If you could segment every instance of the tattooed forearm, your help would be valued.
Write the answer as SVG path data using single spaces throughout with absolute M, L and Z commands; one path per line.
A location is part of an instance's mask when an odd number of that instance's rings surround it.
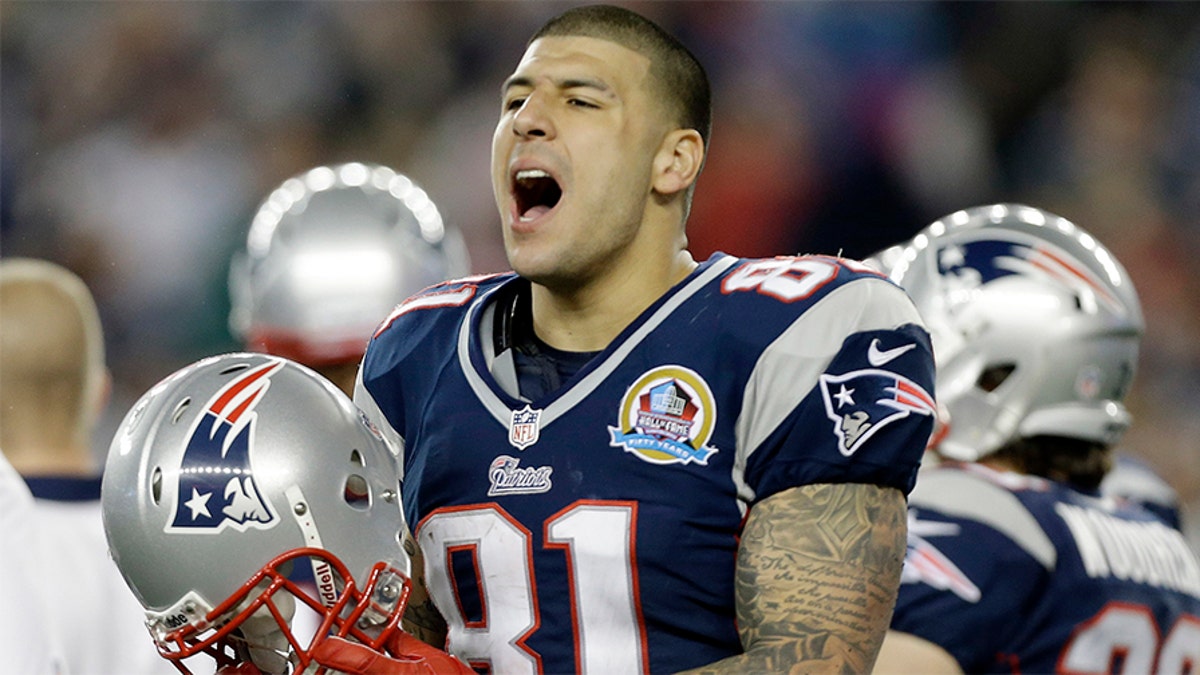
M 905 548 L 906 521 L 904 497 L 898 490 L 867 485 L 816 485 L 787 490 L 756 505 L 748 518 L 737 560 L 736 597 L 739 626 L 746 653 L 710 666 L 698 672 L 870 672 L 891 617 Z
M 405 612 L 402 625 L 404 630 L 426 643 L 439 648 L 444 648 L 446 639 L 447 629 L 443 619 L 431 600 L 425 598 L 424 602 L 416 603 L 410 602 Z
M 408 603 L 402 621 L 402 626 L 404 630 L 426 643 L 439 648 L 445 648 L 447 627 L 442 616 L 433 603 L 424 582 L 423 565 L 423 556 L 411 534 L 406 533 L 402 544 L 410 559 L 412 587 Z

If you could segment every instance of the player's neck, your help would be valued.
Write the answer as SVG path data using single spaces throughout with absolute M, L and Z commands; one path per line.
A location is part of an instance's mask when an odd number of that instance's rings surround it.
M 615 270 L 594 282 L 568 292 L 558 292 L 536 284 L 532 285 L 532 310 L 534 329 L 537 337 L 550 346 L 565 351 L 590 352 L 602 350 L 642 313 L 672 287 L 688 276 L 698 265 L 687 251 L 678 251 L 669 265 L 647 266 L 635 270 Z
M 35 447 L 13 444 L 13 446 L 4 448 L 5 455 L 16 470 L 24 476 L 90 476 L 96 474 L 98 469 L 85 448 L 77 447 L 50 449 L 44 445 Z
M 977 463 L 999 472 L 1005 472 L 1016 473 L 1024 475 L 1028 474 L 1024 467 L 1020 466 L 1014 462 L 1002 457 L 992 456 L 985 456 L 976 461 Z

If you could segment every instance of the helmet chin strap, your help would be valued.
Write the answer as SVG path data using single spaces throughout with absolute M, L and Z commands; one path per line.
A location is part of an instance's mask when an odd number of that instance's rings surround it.
M 293 670 L 293 664 L 289 658 L 291 647 L 285 634 L 269 610 L 264 605 L 238 628 L 247 644 L 246 653 L 255 666 L 265 675 L 283 675 Z M 308 504 L 299 486 L 293 485 L 286 489 L 284 493 L 289 505 L 289 510 L 302 532 L 305 547 L 324 548 L 319 532 Z M 309 556 L 309 562 L 312 567 L 318 595 L 324 605 L 331 606 L 337 597 L 332 570 L 327 562 Z M 295 600 L 291 593 L 276 593 L 277 606 L 290 625 L 295 616 Z
M 324 549 L 318 529 L 312 517 L 310 509 L 299 486 L 294 485 L 287 488 L 284 493 L 288 501 L 291 512 L 302 532 L 305 547 L 319 548 Z M 338 597 L 338 590 L 335 585 L 333 571 L 327 562 L 309 557 L 313 573 L 318 595 L 322 603 L 327 607 L 333 606 Z

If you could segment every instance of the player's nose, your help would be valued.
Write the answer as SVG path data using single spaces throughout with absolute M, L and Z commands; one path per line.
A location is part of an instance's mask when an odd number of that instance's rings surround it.
M 555 130 L 547 102 L 544 96 L 535 91 L 531 93 L 522 103 L 513 118 L 513 130 L 515 134 L 523 139 L 553 137 Z

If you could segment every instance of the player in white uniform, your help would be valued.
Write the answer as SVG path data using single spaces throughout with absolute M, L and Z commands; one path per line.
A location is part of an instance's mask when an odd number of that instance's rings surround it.
M 63 644 L 70 671 L 78 675 L 124 673 L 135 675 L 174 672 L 147 643 L 141 609 L 129 595 L 106 547 L 100 516 L 100 467 L 91 446 L 93 429 L 106 400 L 108 374 L 105 367 L 103 335 L 95 302 L 83 281 L 65 268 L 47 261 L 15 258 L 0 260 L 0 383 L 0 448 L 27 483 L 35 499 L 29 525 L 37 530 L 43 548 L 40 561 L 22 583 L 32 582 L 47 597 L 47 615 L 54 625 L 66 629 Z
M 32 497 L 21 478 L 4 457 L 0 455 L 0 552 L 0 593 L 5 599 L 0 614 L 0 648 L 3 652 L 6 671 L 31 675 L 68 675 L 58 631 L 62 624 L 55 624 L 48 620 L 46 601 L 40 586 L 30 583 L 42 563 L 34 527 Z

